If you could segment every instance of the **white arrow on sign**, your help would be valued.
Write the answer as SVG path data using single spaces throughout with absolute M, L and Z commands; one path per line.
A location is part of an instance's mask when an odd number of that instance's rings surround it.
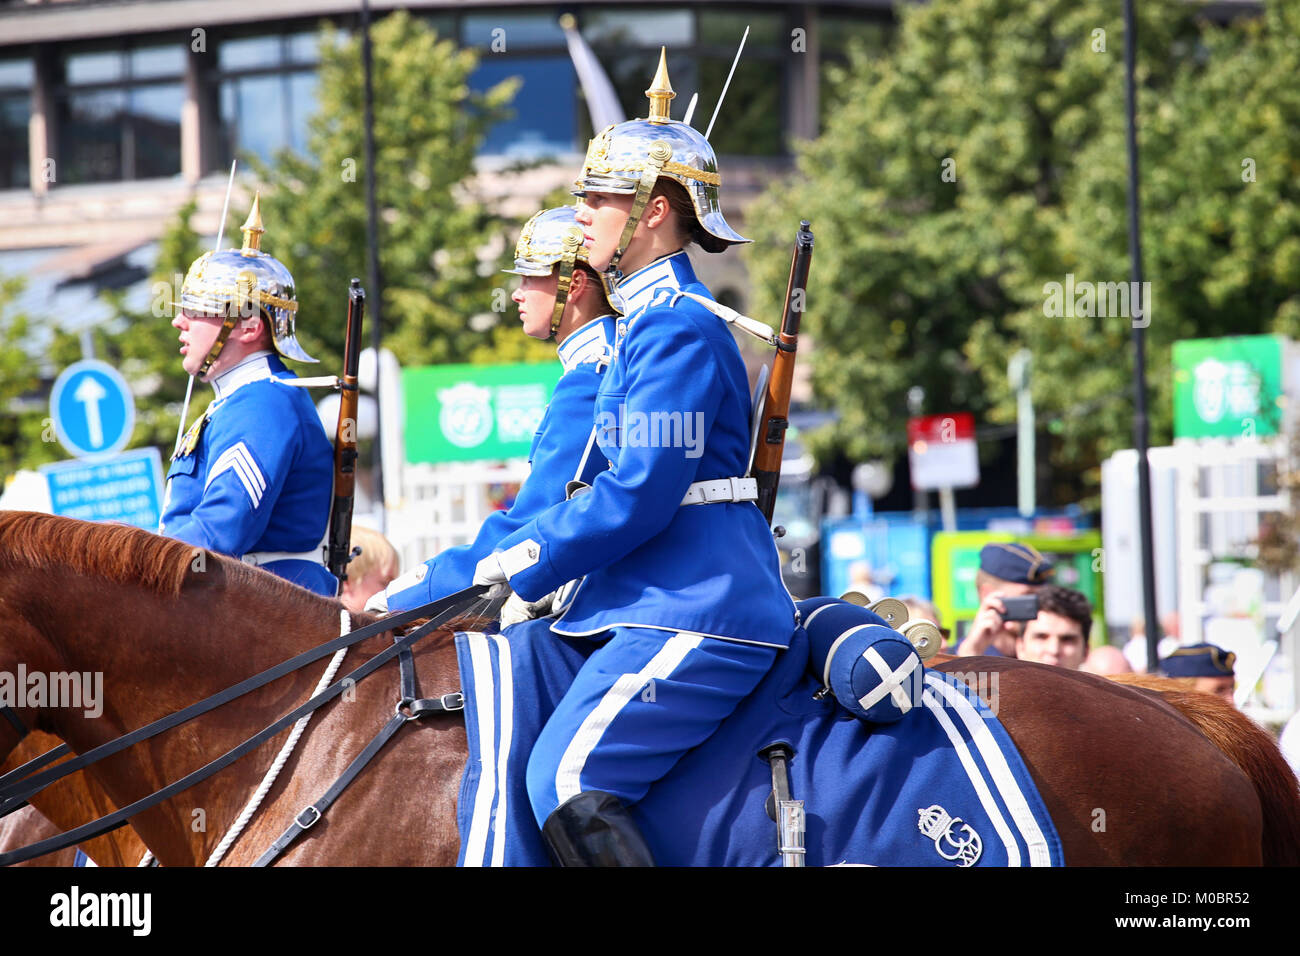
M 99 402 L 108 396 L 108 392 L 92 377 L 87 376 L 74 392 L 74 400 L 84 403 L 91 448 L 98 448 L 104 443 L 104 439 L 99 408 Z

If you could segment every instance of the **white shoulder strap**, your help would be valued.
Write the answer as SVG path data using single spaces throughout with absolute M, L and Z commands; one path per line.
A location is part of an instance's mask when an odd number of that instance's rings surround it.
M 596 442 L 597 426 L 593 425 L 583 454 L 573 478 L 573 482 L 580 482 L 590 456 L 591 451 Z
M 697 294 L 679 290 L 677 295 L 684 296 L 698 303 L 726 322 L 749 334 L 754 336 L 774 347 L 778 345 L 778 338 L 774 330 L 764 323 L 746 316 L 709 298 Z

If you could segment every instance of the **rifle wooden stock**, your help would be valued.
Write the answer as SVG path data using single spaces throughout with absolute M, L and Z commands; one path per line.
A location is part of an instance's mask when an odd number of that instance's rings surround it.
M 787 427 L 794 366 L 797 351 L 799 327 L 806 300 L 806 288 L 811 263 L 814 240 L 808 221 L 802 221 L 796 238 L 777 350 L 766 392 L 765 406 L 752 472 L 758 483 L 758 506 L 768 521 L 772 520 L 779 483 L 785 435 Z
M 361 334 L 366 296 L 357 278 L 350 281 L 343 370 L 335 445 L 334 468 L 334 489 L 331 507 L 328 541 L 328 568 L 342 583 L 347 577 L 346 569 L 350 558 L 350 538 L 355 488 L 355 466 L 357 458 L 358 377 L 361 346 Z

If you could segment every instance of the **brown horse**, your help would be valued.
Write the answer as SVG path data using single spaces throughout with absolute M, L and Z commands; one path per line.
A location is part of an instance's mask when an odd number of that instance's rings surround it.
M 339 634 L 340 606 L 243 564 L 135 529 L 22 513 L 0 514 L 0 605 L 6 618 L 0 641 L 0 672 L 85 673 L 103 674 L 105 700 L 101 717 L 68 707 L 16 707 L 26 725 L 53 734 L 81 753 L 218 691 Z M 405 726 L 323 819 L 281 859 L 298 864 L 448 865 L 455 862 L 458 846 L 453 812 L 466 752 L 464 725 L 457 716 L 436 716 Z M 234 865 L 252 863 L 302 808 L 312 803 L 388 720 L 400 695 L 395 662 L 356 685 L 355 690 L 318 711 L 260 810 L 225 860 Z M 125 806 L 209 762 L 308 698 L 325 665 L 321 661 L 182 726 L 115 755 L 86 770 L 117 806 Z M 134 828 L 164 866 L 202 865 L 234 821 L 280 748 L 287 731 L 221 773 L 131 820 Z M 454 652 L 445 636 L 434 636 L 415 647 L 420 695 L 437 696 L 460 687 Z M 351 649 L 343 671 L 391 645 L 391 638 L 381 634 Z M 6 722 L 0 728 L 0 757 L 11 750 L 18 735 Z
M 1174 707 L 1224 753 L 1252 780 L 1263 811 L 1265 864 L 1300 865 L 1300 784 L 1271 736 L 1233 705 L 1218 696 L 1189 689 L 1182 681 L 1153 675 L 1131 674 L 1111 675 L 1111 680 L 1156 694 Z
M 58 781 L 30 799 L 31 805 L 0 820 L 0 853 L 16 849 L 59 834 L 118 809 L 91 776 L 77 773 Z M 136 833 L 128 825 L 87 841 L 82 848 L 98 866 L 137 866 L 147 849 Z M 0 766 L 0 776 L 60 745 L 61 741 L 40 730 L 30 733 Z M 76 847 L 40 856 L 21 865 L 38 866 L 71 866 L 75 863 Z
M 69 707 L 18 708 L 24 722 L 63 738 L 79 753 L 201 699 L 338 634 L 339 606 L 250 567 L 136 530 L 26 514 L 0 515 L 0 605 L 6 617 L 0 639 L 0 670 L 96 672 L 104 674 L 104 712 L 96 719 Z M 1265 846 L 1264 833 L 1293 834 L 1300 818 L 1300 795 L 1262 806 L 1253 781 L 1173 707 L 1150 695 L 1089 675 L 1010 660 L 967 659 L 941 664 L 941 670 L 979 670 L 1000 675 L 1000 719 L 1018 746 L 1060 835 L 1067 863 L 1138 865 L 1260 864 L 1295 860 L 1296 845 Z M 466 753 L 465 727 L 457 716 L 436 716 L 404 727 L 331 811 L 280 859 L 290 864 L 454 864 L 458 846 L 453 814 Z M 318 712 L 259 813 L 225 860 L 235 865 L 252 862 L 302 808 L 313 802 L 391 715 L 399 693 L 394 663 L 357 685 L 354 700 L 336 700 Z M 204 764 L 308 698 L 323 666 L 321 662 L 85 770 L 122 807 Z M 281 743 L 278 737 L 215 777 L 132 819 L 134 827 L 164 865 L 202 864 L 256 786 Z M 460 687 L 453 646 L 437 634 L 416 647 L 421 696 L 436 696 Z M 390 644 L 379 635 L 351 650 L 345 670 Z M 8 753 L 18 734 L 0 722 L 0 757 Z M 1265 811 L 1285 817 L 1266 824 Z

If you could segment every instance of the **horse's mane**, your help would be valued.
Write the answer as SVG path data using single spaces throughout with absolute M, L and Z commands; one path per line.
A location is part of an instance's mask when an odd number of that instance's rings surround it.
M 163 595 L 179 594 L 192 561 L 200 551 L 189 544 L 156 535 L 132 526 L 91 523 L 53 515 L 27 512 L 0 512 L 0 567 L 25 567 L 37 570 L 63 567 L 80 574 L 99 576 L 118 583 L 135 583 Z
M 1300 784 L 1269 734 L 1232 704 L 1213 695 L 1191 690 L 1176 680 L 1147 674 L 1122 674 L 1111 677 L 1116 682 L 1157 693 L 1186 718 L 1245 773 L 1255 787 L 1263 812 L 1264 830 L 1262 842 L 1264 865 L 1300 865 Z

